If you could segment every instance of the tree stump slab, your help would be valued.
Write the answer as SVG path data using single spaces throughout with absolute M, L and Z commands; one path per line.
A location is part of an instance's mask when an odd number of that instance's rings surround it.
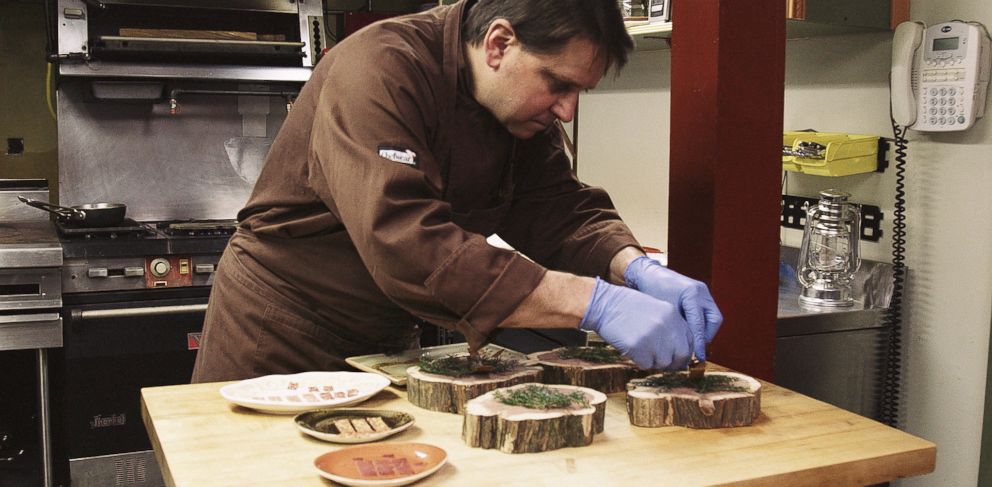
M 498 450 L 507 453 L 533 453 L 568 447 L 586 446 L 592 442 L 595 434 L 604 430 L 606 395 L 593 389 L 567 385 L 521 384 L 495 390 L 468 401 L 464 417 L 462 437 L 467 446 Z M 568 408 L 538 409 L 505 404 L 494 397 L 498 393 L 508 394 L 514 390 L 534 385 L 543 386 L 567 394 L 578 391 L 586 398 L 588 406 L 578 404 Z
M 737 390 L 731 390 L 718 386 L 704 392 L 690 387 L 655 387 L 643 385 L 647 380 L 680 374 L 688 380 L 687 372 L 669 372 L 664 374 L 657 374 L 633 381 L 629 384 L 626 398 L 627 412 L 632 425 L 644 427 L 679 426 L 701 429 L 734 427 L 750 425 L 760 415 L 760 401 L 761 383 L 751 377 L 733 372 L 707 372 L 702 380 L 709 380 L 711 384 L 718 381 Z
M 564 347 L 546 351 L 533 353 L 527 356 L 544 369 L 543 383 L 552 384 L 564 384 L 590 388 L 607 394 L 625 391 L 630 380 L 647 374 L 637 368 L 633 361 L 622 357 L 619 362 L 607 363 L 590 361 L 577 358 L 564 358 L 560 355 L 570 347 Z M 577 347 L 585 349 L 594 349 L 603 347 Z
M 499 388 L 527 382 L 536 382 L 540 380 L 542 368 L 533 366 L 521 366 L 506 372 L 481 373 L 462 376 L 451 376 L 429 373 L 416 366 L 407 369 L 407 396 L 409 401 L 417 406 L 428 410 L 464 414 L 466 402 L 485 393 Z

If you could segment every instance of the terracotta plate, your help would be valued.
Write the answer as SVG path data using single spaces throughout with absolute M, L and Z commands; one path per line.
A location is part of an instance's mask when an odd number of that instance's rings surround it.
M 369 409 L 336 409 L 311 411 L 297 415 L 294 419 L 299 429 L 304 433 L 321 440 L 340 443 L 364 443 L 378 440 L 400 432 L 412 426 L 415 419 L 409 414 L 398 411 Z M 339 428 L 342 424 L 350 429 L 344 431 Z
M 388 487 L 404 485 L 414 482 L 433 473 L 442 467 L 448 457 L 444 450 L 436 446 L 420 443 L 383 443 L 348 447 L 322 455 L 314 460 L 314 464 L 319 474 L 325 478 L 348 486 L 369 487 Z

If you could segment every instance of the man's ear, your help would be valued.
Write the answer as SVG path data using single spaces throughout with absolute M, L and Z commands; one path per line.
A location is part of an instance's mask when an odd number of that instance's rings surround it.
M 510 22 L 505 19 L 499 18 L 491 23 L 483 40 L 483 47 L 485 54 L 486 64 L 493 69 L 498 69 L 502 62 L 508 49 L 515 46 L 518 41 L 515 36 L 515 32 Z

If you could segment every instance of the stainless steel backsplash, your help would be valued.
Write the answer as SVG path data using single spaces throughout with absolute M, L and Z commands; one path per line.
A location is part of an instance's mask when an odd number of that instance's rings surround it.
M 285 100 L 277 97 L 265 98 L 269 113 L 259 114 L 258 103 L 240 103 L 237 96 L 191 95 L 180 100 L 179 115 L 170 115 L 168 101 L 133 103 L 92 99 L 89 80 L 63 78 L 58 92 L 59 194 L 62 205 L 73 205 L 96 202 L 118 202 L 128 205 L 127 216 L 140 221 L 176 219 L 233 219 L 246 201 L 270 143 L 285 119 Z M 208 89 L 259 89 L 258 85 L 210 84 Z M 203 83 L 184 82 L 184 89 L 204 88 Z M 245 105 L 256 105 L 246 113 Z

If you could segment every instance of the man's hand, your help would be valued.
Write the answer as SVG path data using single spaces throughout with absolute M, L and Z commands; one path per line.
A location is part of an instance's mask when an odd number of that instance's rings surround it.
M 643 293 L 619 286 L 609 284 L 597 278 L 590 301 L 579 328 L 594 331 L 623 354 L 629 357 L 641 368 L 677 370 L 685 367 L 691 355 L 693 336 L 687 324 L 674 305 L 656 299 Z
M 656 261 L 645 256 L 632 260 L 624 273 L 625 283 L 630 287 L 675 306 L 686 320 L 694 338 L 693 343 L 693 351 L 698 359 L 706 361 L 706 346 L 715 336 L 723 321 L 723 317 L 705 284 L 668 269 Z

